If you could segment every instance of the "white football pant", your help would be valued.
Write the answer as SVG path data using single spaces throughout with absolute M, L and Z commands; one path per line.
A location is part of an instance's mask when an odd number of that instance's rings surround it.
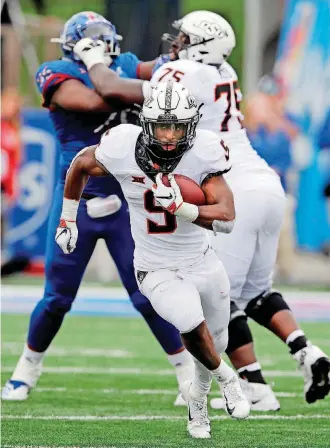
M 214 233 L 209 232 L 212 246 L 220 260 L 222 261 L 230 279 L 231 293 L 231 300 L 235 301 L 240 309 L 245 309 L 249 301 L 265 291 L 271 288 L 272 284 L 273 271 L 276 259 L 280 232 L 285 209 L 285 194 L 279 181 L 275 182 L 270 178 L 269 186 L 265 181 L 265 187 L 254 190 L 245 190 L 231 185 L 234 196 L 236 215 L 236 221 L 233 231 L 229 234 L 218 233 L 215 237 Z
M 148 272 L 141 284 L 137 279 L 140 290 L 150 301 L 156 312 L 167 321 L 174 325 L 182 333 L 189 333 L 205 320 L 214 340 L 218 352 L 221 353 L 225 351 L 228 341 L 228 329 L 230 309 L 230 289 L 229 280 L 223 265 L 219 260 L 212 249 L 208 249 L 203 258 L 190 267 L 176 270 L 165 269 Z

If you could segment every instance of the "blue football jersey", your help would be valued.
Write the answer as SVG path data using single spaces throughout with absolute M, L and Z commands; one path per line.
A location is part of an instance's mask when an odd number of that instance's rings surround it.
M 36 83 L 43 97 L 43 106 L 49 109 L 56 133 L 61 145 L 60 168 L 60 181 L 64 182 L 67 169 L 76 154 L 85 147 L 99 143 L 101 135 L 108 129 L 121 123 L 124 114 L 118 113 L 90 113 L 70 111 L 58 107 L 54 109 L 51 108 L 51 99 L 57 88 L 66 80 L 75 79 L 81 82 L 89 88 L 94 89 L 85 66 L 81 63 L 76 63 L 68 59 L 59 60 L 46 62 L 42 64 L 36 74 Z M 110 66 L 120 77 L 137 79 L 140 61 L 134 54 L 127 52 L 116 57 Z M 107 178 L 90 178 L 84 192 L 105 197 L 110 194 L 118 194 L 123 197 L 119 185 L 116 180 Z M 138 117 L 138 112 L 132 104 L 124 115 L 128 122 L 136 124 Z

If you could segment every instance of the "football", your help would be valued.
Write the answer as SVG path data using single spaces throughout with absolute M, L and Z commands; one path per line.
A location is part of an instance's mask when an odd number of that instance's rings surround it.
M 203 191 L 200 187 L 195 181 L 188 177 L 183 175 L 178 174 L 174 174 L 175 179 L 180 188 L 182 196 L 184 201 L 198 206 L 206 204 L 206 199 Z M 164 185 L 170 186 L 167 174 L 164 174 L 162 178 Z

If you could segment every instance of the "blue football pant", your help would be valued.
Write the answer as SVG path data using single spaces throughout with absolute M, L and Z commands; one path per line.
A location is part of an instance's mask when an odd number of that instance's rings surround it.
M 49 220 L 45 271 L 46 281 L 43 299 L 36 306 L 31 315 L 27 342 L 30 348 L 38 352 L 42 352 L 46 350 L 61 326 L 65 315 L 70 309 L 75 298 L 85 270 L 93 252 L 98 239 L 103 238 L 115 263 L 124 286 L 134 306 L 142 315 L 165 352 L 169 354 L 177 352 L 182 346 L 180 335 L 176 328 L 164 320 L 155 312 L 150 303 L 139 291 L 134 274 L 133 259 L 134 244 L 131 234 L 127 203 L 123 202 L 121 209 L 113 215 L 95 219 L 89 217 L 86 210 L 86 201 L 82 199 L 79 207 L 77 222 L 79 233 L 76 249 L 72 254 L 64 254 L 55 241 L 55 234 L 59 221 L 62 208 L 63 186 L 59 185 L 55 192 L 54 202 Z

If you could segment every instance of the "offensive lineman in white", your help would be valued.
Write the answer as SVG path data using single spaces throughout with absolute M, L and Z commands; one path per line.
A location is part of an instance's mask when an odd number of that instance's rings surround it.
M 129 206 L 132 232 L 135 243 L 134 264 L 140 289 L 160 315 L 179 329 L 185 346 L 195 358 L 195 375 L 192 382 L 185 383 L 182 392 L 189 409 L 188 431 L 194 438 L 210 438 L 210 426 L 207 414 L 207 397 L 213 376 L 224 394 L 228 413 L 239 420 L 249 415 L 249 404 L 242 392 L 236 373 L 219 357 L 227 345 L 227 329 L 229 321 L 229 281 L 223 266 L 209 245 L 208 233 L 203 227 L 219 232 L 229 233 L 233 229 L 235 214 L 232 193 L 222 175 L 230 169 L 228 150 L 214 133 L 204 130 L 195 130 L 200 118 L 199 109 L 193 96 L 181 84 L 169 82 L 158 84 L 144 103 L 140 117 L 143 128 L 128 124 L 119 125 L 104 134 L 99 145 L 83 149 L 73 161 L 67 173 L 61 219 L 56 235 L 56 241 L 65 253 L 70 253 L 74 250 L 78 235 L 76 223 L 78 205 L 81 194 L 89 176 L 103 176 L 111 173 L 120 183 Z M 204 191 L 208 205 L 198 206 L 184 202 L 179 187 L 171 173 L 183 174 L 197 182 Z M 162 181 L 162 173 L 169 173 L 170 187 L 165 186 Z
M 232 168 L 225 177 L 234 194 L 237 218 L 234 230 L 230 235 L 211 234 L 212 245 L 224 265 L 229 276 L 231 287 L 231 321 L 229 327 L 229 341 L 227 353 L 240 374 L 246 381 L 242 381 L 242 387 L 251 404 L 251 410 L 278 410 L 280 406 L 270 387 L 266 385 L 253 350 L 252 336 L 247 324 L 246 315 L 273 332 L 289 346 L 291 354 L 298 363 L 304 375 L 306 401 L 311 403 L 326 396 L 330 389 L 330 361 L 322 351 L 307 340 L 279 291 L 271 291 L 273 267 L 275 263 L 279 237 L 285 204 L 285 196 L 278 176 L 252 148 L 241 122 L 243 118 L 238 106 L 242 98 L 235 71 L 225 60 L 235 46 L 235 35 L 229 23 L 217 14 L 206 11 L 195 11 L 172 24 L 179 32 L 178 36 L 163 35 L 171 44 L 171 56 L 173 60 L 160 67 L 154 74 L 151 82 L 174 80 L 179 81 L 188 88 L 199 102 L 204 104 L 199 127 L 217 132 L 230 148 Z M 215 399 L 210 402 L 215 407 L 221 407 L 221 400 Z
M 278 176 L 257 154 L 251 146 L 241 123 L 242 115 L 239 109 L 239 103 L 242 98 L 235 71 L 225 60 L 235 45 L 235 35 L 230 25 L 219 15 L 206 11 L 195 11 L 174 24 L 179 31 L 178 37 L 172 37 L 172 61 L 162 66 L 154 75 L 154 81 L 171 79 L 180 82 L 192 91 L 198 102 L 204 103 L 203 112 L 199 127 L 216 131 L 230 146 L 233 169 L 225 176 L 234 193 L 237 215 L 236 229 L 229 235 L 211 236 L 216 252 L 224 264 L 229 275 L 231 286 L 232 307 L 227 354 L 243 379 L 242 385 L 253 409 L 266 411 L 279 409 L 280 405 L 270 387 L 266 384 L 253 350 L 253 339 L 246 320 L 246 314 L 271 331 L 287 344 L 293 357 L 297 361 L 304 378 L 305 399 L 309 402 L 324 398 L 330 391 L 330 360 L 320 349 L 309 342 L 297 323 L 288 306 L 279 292 L 271 291 L 273 266 L 275 261 L 282 218 L 284 212 L 285 198 Z M 150 88 L 147 82 L 120 78 L 115 72 L 108 70 L 104 60 L 102 42 L 84 38 L 76 44 L 74 51 L 85 64 L 97 92 L 104 98 L 114 98 L 126 102 L 142 103 Z

